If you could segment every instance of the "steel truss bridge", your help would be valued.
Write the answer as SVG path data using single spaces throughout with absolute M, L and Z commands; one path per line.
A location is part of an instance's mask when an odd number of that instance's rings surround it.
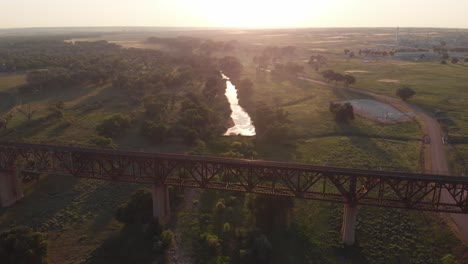
M 185 155 L 106 150 L 76 147 L 35 144 L 13 143 L 0 143 L 0 171 L 15 168 L 22 173 L 45 173 L 68 174 L 78 177 L 104 180 L 209 189 L 272 195 L 356 205 L 363 205 L 442 212 L 468 214 L 468 177 L 382 171 L 376 170 L 365 170 L 318 166 L 304 164 Z

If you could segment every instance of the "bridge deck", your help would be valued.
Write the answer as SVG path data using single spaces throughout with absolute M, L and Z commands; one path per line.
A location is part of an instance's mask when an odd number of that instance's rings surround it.
M 310 165 L 306 164 L 282 162 L 173 154 L 97 149 L 71 146 L 19 143 L 0 143 L 0 170 L 16 167 L 19 171 L 70 174 L 77 177 L 181 186 L 276 195 L 360 205 L 369 205 L 431 211 L 459 213 L 468 214 L 468 177 L 394 171 L 357 169 Z

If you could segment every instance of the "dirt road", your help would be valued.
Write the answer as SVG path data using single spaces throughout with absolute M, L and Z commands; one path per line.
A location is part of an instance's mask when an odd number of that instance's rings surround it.
M 431 139 L 429 144 L 430 150 L 431 173 L 438 174 L 444 174 L 449 175 L 450 171 L 448 165 L 446 151 L 442 139 L 443 133 L 439 124 L 437 121 L 426 113 L 420 108 L 412 104 L 403 101 L 399 99 L 384 95 L 374 93 L 354 88 L 338 86 L 318 80 L 303 77 L 299 77 L 299 79 L 308 81 L 316 84 L 323 85 L 335 88 L 344 89 L 357 93 L 373 97 L 374 98 L 379 101 L 387 103 L 397 108 L 405 107 L 411 109 L 415 115 L 419 116 L 423 123 L 423 132 Z M 456 233 L 465 244 L 468 244 L 468 215 L 452 214 L 447 214 L 451 225 Z M 451 196 L 448 192 L 442 192 L 442 201 L 446 202 L 454 199 Z

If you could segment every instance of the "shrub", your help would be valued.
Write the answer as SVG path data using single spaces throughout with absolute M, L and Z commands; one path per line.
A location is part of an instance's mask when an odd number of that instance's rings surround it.
M 170 248 L 168 247 L 172 246 L 174 238 L 174 233 L 170 230 L 166 230 L 161 233 L 161 240 L 164 248 Z
M 110 138 L 102 136 L 95 136 L 89 140 L 89 142 L 102 148 L 107 148 L 114 149 L 118 146 L 113 142 L 112 138 Z
M 29 228 L 20 227 L 0 234 L 0 263 L 10 264 L 17 263 L 40 264 L 47 264 L 47 240 L 43 234 L 36 232 Z
M 231 230 L 231 225 L 227 222 L 226 222 L 223 227 L 223 233 L 229 233 Z

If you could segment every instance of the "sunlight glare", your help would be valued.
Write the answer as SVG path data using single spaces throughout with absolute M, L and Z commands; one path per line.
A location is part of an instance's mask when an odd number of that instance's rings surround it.
M 196 2 L 198 11 L 213 26 L 236 27 L 291 27 L 298 26 L 307 21 L 315 20 L 324 15 L 331 6 L 334 1 L 320 0 L 301 1 L 297 0 L 283 1 L 253 0 L 241 0 L 230 2 L 233 4 L 223 5 L 218 1 L 201 0 Z

